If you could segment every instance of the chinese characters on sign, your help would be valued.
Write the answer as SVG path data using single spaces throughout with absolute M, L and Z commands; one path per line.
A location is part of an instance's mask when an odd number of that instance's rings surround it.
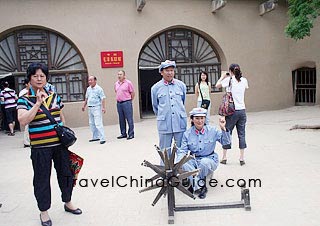
M 109 51 L 105 52 L 101 52 L 101 67 L 104 68 L 121 67 L 123 67 L 123 52 L 121 51 Z

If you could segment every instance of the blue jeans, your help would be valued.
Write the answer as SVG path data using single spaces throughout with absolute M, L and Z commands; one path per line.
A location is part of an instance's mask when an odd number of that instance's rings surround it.
M 234 128 L 236 126 L 239 142 L 239 148 L 242 149 L 246 148 L 247 146 L 245 136 L 245 129 L 247 118 L 245 109 L 241 110 L 236 110 L 233 115 L 229 116 L 226 116 L 226 127 L 230 132 L 231 135 Z M 231 144 L 229 145 L 225 145 L 224 144 L 223 149 L 231 149 Z
M 92 140 L 93 139 L 100 139 L 100 141 L 105 141 L 105 136 L 102 118 L 102 112 L 101 105 L 98 106 L 88 107 L 89 123 L 90 128 L 93 134 Z
M 128 131 L 128 136 L 134 136 L 134 129 L 133 112 L 132 101 L 130 100 L 131 101 L 119 102 L 117 104 L 117 108 L 119 119 L 120 129 L 121 135 L 125 136 L 127 135 L 126 130 L 126 120 L 128 123 L 129 128 Z

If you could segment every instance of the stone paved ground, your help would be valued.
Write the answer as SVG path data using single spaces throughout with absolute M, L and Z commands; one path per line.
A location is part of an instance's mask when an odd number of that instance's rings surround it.
M 320 124 L 320 109 L 318 105 L 313 107 L 294 107 L 282 110 L 248 113 L 246 166 L 240 167 L 238 161 L 237 139 L 233 136 L 234 148 L 229 152 L 228 164 L 220 166 L 214 176 L 220 182 L 218 187 L 209 189 L 208 195 L 205 200 L 193 200 L 184 196 L 181 192 L 176 192 L 176 204 L 201 203 L 207 203 L 240 200 L 240 188 L 220 187 L 226 179 L 242 179 L 256 178 L 262 180 L 262 187 L 250 188 L 252 211 L 245 211 L 241 209 L 231 209 L 185 212 L 179 212 L 175 214 L 175 225 L 209 225 L 222 226 L 246 225 L 273 226 L 282 225 L 299 226 L 303 225 L 316 226 L 320 225 L 320 217 L 319 213 L 320 205 L 320 130 L 289 130 L 294 124 Z M 151 169 L 140 166 L 141 162 L 145 159 L 157 164 L 159 160 L 153 145 L 158 142 L 155 119 L 147 119 L 135 124 L 136 138 L 129 141 L 116 139 L 119 130 L 117 125 L 106 126 L 107 142 L 104 146 L 97 143 L 89 143 L 90 133 L 89 128 L 75 128 L 79 139 L 71 149 L 85 158 L 85 163 L 78 179 L 89 179 L 88 187 L 75 186 L 73 200 L 85 212 L 78 217 L 64 212 L 54 170 L 52 174 L 52 206 L 49 213 L 55 226 L 74 226 L 135 225 L 140 226 L 167 225 L 167 210 L 166 199 L 161 198 L 155 207 L 150 206 L 157 192 L 138 193 L 139 187 L 103 187 L 98 183 L 103 179 L 111 180 L 113 177 L 122 176 L 138 178 L 147 178 L 153 175 Z M 22 133 L 17 133 L 15 137 L 9 137 L 1 132 L 0 137 L 0 202 L 2 206 L 0 210 L 0 226 L 33 226 L 40 225 L 39 215 L 33 194 L 32 179 L 32 171 L 29 149 L 22 148 Z M 211 117 L 211 123 L 216 124 L 218 117 Z M 119 182 L 123 184 L 130 182 L 122 177 Z M 90 180 L 99 181 L 94 188 Z M 221 154 L 221 146 L 218 145 L 217 153 Z

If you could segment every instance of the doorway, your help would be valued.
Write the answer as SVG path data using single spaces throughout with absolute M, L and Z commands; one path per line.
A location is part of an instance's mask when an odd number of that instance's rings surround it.
M 158 71 L 158 69 L 153 69 L 149 70 L 143 69 L 139 69 L 139 73 L 140 99 L 140 111 L 141 118 L 145 118 L 154 117 L 154 113 L 152 108 L 151 95 L 151 87 L 162 78 L 161 74 Z
M 9 84 L 9 88 L 10 88 L 16 91 L 17 92 L 16 88 L 15 79 L 13 75 L 9 75 L 11 76 L 5 76 L 7 77 L 0 78 L 0 82 L 1 86 L 0 88 L 2 91 L 3 87 L 4 82 L 8 82 Z
M 314 68 L 300 68 L 292 72 L 293 89 L 295 97 L 295 104 L 298 105 L 314 105 L 316 101 L 316 69 Z
M 140 99 L 140 114 L 141 118 L 149 117 L 150 116 L 154 117 L 151 101 L 151 86 L 161 79 L 161 76 L 158 71 L 160 63 L 168 59 L 176 61 L 176 78 L 185 83 L 187 88 L 187 94 L 194 94 L 194 89 L 200 71 L 204 70 L 208 72 L 210 76 L 211 83 L 215 84 L 220 75 L 221 67 L 221 61 L 217 50 L 211 41 L 205 37 L 211 37 L 208 35 L 204 36 L 191 28 L 185 28 L 173 27 L 165 30 L 152 36 L 143 46 L 139 54 L 138 66 Z M 211 92 L 221 92 L 221 90 L 212 87 Z

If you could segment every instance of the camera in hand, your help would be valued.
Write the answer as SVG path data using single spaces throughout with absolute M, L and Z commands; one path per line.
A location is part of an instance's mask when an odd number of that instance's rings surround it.
M 221 71 L 221 75 L 225 75 L 230 76 L 230 75 L 229 71 L 225 70 L 227 71 Z

